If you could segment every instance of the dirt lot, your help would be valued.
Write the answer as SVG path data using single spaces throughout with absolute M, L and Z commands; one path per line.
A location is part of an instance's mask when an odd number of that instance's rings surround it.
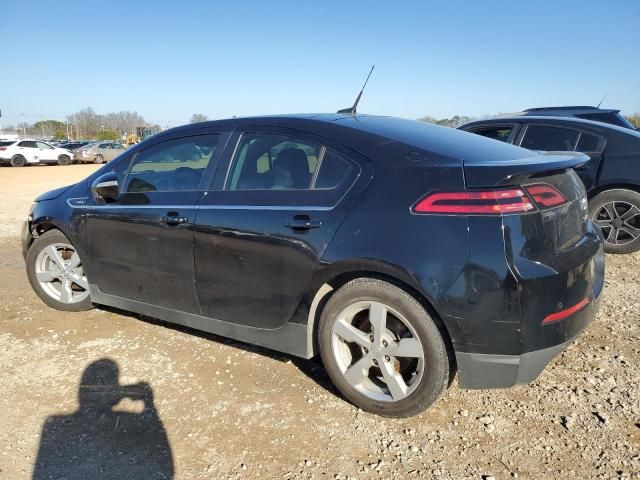
M 99 456 L 119 473 L 112 478 L 370 478 L 640 478 L 640 266 L 640 255 L 607 257 L 607 280 L 598 320 L 531 385 L 500 391 L 460 391 L 455 383 L 431 411 L 407 420 L 383 419 L 357 410 L 335 393 L 318 362 L 301 360 L 111 310 L 95 309 L 87 313 L 67 314 L 47 308 L 29 288 L 19 248 L 19 228 L 33 198 L 42 191 L 76 181 L 93 171 L 94 165 L 63 167 L 0 168 L 0 188 L 5 220 L 0 226 L 0 390 L 0 478 L 102 478 L 103 472 L 80 471 L 73 466 L 88 455 Z M 59 465 L 41 471 L 35 464 Z

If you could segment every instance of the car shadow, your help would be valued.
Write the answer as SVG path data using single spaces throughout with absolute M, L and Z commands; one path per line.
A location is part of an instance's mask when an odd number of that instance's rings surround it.
M 331 381 L 318 356 L 309 360 L 255 345 L 246 343 L 207 332 L 168 322 L 162 320 L 109 306 L 100 305 L 96 305 L 95 308 L 149 323 L 196 336 L 200 338 L 230 346 L 273 359 L 283 363 L 291 362 L 300 371 L 311 379 L 319 386 L 333 395 L 344 398 Z
M 48 417 L 43 426 L 39 448 L 32 479 L 64 478 L 72 480 L 89 479 L 172 479 L 174 475 L 173 456 L 163 424 L 155 408 L 152 387 L 145 382 L 129 385 L 119 385 L 119 368 L 116 362 L 105 357 L 88 365 L 82 375 L 78 390 L 79 409 L 71 414 L 59 414 Z M 130 402 L 129 409 L 122 410 L 122 403 Z M 139 412 L 131 411 L 137 405 Z

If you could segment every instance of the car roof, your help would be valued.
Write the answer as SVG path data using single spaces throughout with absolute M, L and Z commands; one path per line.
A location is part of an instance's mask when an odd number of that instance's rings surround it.
M 249 126 L 276 126 L 303 130 L 326 137 L 355 149 L 372 158 L 381 157 L 378 150 L 381 143 L 388 144 L 389 140 L 426 152 L 450 158 L 470 160 L 481 160 L 489 157 L 498 158 L 503 160 L 521 158 L 531 155 L 530 151 L 510 145 L 492 141 L 486 142 L 477 139 L 488 140 L 480 136 L 466 133 L 453 128 L 436 125 L 420 121 L 387 116 L 360 114 L 317 113 L 315 114 L 292 114 L 235 118 L 223 120 L 218 120 L 186 125 L 158 133 L 150 138 L 159 139 L 174 133 L 192 132 L 194 128 L 205 128 L 209 126 L 228 126 L 238 128 Z
M 460 128 L 470 127 L 475 125 L 509 123 L 529 123 L 542 122 L 547 123 L 571 125 L 578 128 L 585 127 L 602 131 L 612 131 L 640 138 L 640 132 L 623 127 L 615 125 L 574 117 L 542 116 L 527 116 L 512 115 L 495 117 L 489 119 L 473 121 L 461 126 Z
M 540 107 L 530 108 L 523 110 L 523 114 L 525 112 L 529 113 L 542 112 L 546 111 L 547 112 L 554 111 L 565 112 L 572 111 L 580 113 L 592 113 L 596 112 L 609 113 L 618 113 L 621 111 L 618 109 L 604 109 L 599 107 L 589 106 L 556 106 L 554 107 Z

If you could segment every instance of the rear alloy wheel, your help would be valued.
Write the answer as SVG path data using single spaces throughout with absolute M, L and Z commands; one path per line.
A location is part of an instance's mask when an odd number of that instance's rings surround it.
M 94 160 L 95 165 L 96 164 L 100 164 L 104 163 L 104 159 L 102 155 L 97 155 Z
M 32 286 L 41 299 L 48 305 L 58 310 L 71 311 L 83 311 L 92 308 L 92 303 L 90 298 L 88 281 L 84 272 L 81 260 L 75 248 L 62 232 L 55 230 L 50 230 L 36 239 L 29 249 L 26 261 L 28 278 Z
M 21 155 L 15 155 L 11 158 L 10 162 L 12 167 L 24 167 L 26 164 L 26 158 Z
M 599 226 L 605 239 L 605 251 L 609 253 L 630 253 L 640 250 L 640 194 L 634 191 L 618 189 L 604 192 L 596 196 L 590 203 L 590 214 L 594 223 Z
M 67 155 L 63 154 L 58 157 L 58 165 L 62 166 L 66 166 L 71 164 L 71 157 Z
M 447 351 L 438 327 L 420 303 L 402 289 L 381 280 L 362 278 L 350 282 L 334 293 L 323 310 L 319 331 L 319 340 L 322 359 L 329 376 L 344 396 L 358 407 L 376 414 L 394 417 L 404 417 L 419 413 L 435 402 L 446 388 L 449 377 L 449 364 Z

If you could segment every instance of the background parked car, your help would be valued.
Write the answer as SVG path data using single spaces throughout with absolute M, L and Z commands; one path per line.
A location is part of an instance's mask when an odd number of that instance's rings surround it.
M 602 109 L 597 107 L 587 106 L 563 106 L 559 107 L 547 107 L 529 108 L 518 114 L 524 116 L 548 116 L 573 117 L 600 122 L 618 126 L 633 130 L 637 130 L 631 123 L 620 114 L 620 110 L 616 109 Z
M 79 148 L 83 147 L 94 142 L 88 141 L 73 141 L 71 142 L 65 142 L 64 144 L 58 145 L 62 148 L 64 148 L 72 151 Z
M 0 142 L 0 163 L 8 163 L 12 166 L 19 167 L 29 164 L 50 163 L 56 163 L 60 165 L 67 165 L 71 164 L 73 155 L 69 150 L 53 146 L 43 141 L 27 139 L 21 140 L 10 140 Z
M 112 160 L 126 150 L 122 144 L 115 142 L 96 142 L 85 146 L 74 151 L 74 160 L 84 162 L 91 162 L 99 164 Z
M 604 123 L 574 118 L 523 116 L 511 116 L 473 122 L 459 127 L 463 130 L 537 151 L 575 151 L 584 152 L 590 157 L 590 161 L 576 169 L 588 192 L 590 216 L 602 230 L 606 240 L 605 250 L 610 253 L 629 253 L 640 250 L 640 132 Z

